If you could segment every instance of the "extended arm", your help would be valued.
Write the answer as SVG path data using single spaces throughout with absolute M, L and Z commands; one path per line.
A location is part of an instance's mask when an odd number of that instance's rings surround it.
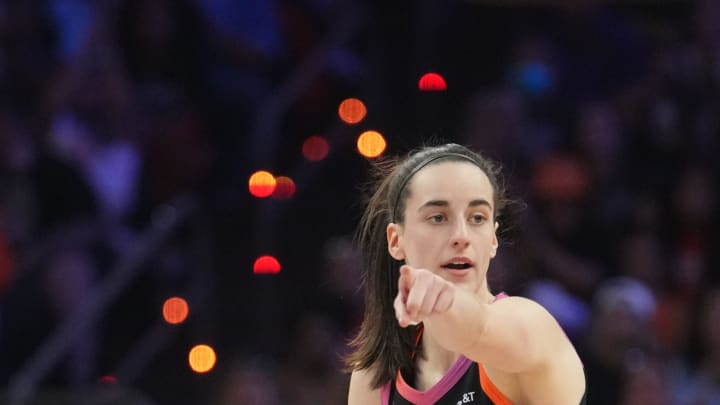
M 520 384 L 527 383 L 528 387 L 521 390 L 544 392 L 552 403 L 563 403 L 554 398 L 577 397 L 578 402 L 584 390 L 584 377 L 582 365 L 572 345 L 553 317 L 541 306 L 533 301 L 518 297 L 511 297 L 491 303 L 482 301 L 478 295 L 458 287 L 429 271 L 405 266 L 401 269 L 398 297 L 395 302 L 395 308 L 401 327 L 411 323 L 424 322 L 426 330 L 440 345 L 451 351 L 459 353 L 490 368 L 506 373 L 517 375 Z

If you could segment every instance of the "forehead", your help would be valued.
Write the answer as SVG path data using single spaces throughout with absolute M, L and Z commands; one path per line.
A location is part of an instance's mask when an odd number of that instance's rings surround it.
M 480 198 L 493 202 L 494 192 L 488 176 L 476 165 L 470 162 L 458 161 L 446 161 L 429 165 L 417 172 L 409 182 L 410 200 L 442 199 L 447 200 L 456 199 L 468 201 Z

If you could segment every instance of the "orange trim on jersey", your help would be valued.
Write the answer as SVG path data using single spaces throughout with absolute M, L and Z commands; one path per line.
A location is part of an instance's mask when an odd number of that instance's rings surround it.
M 411 360 L 413 360 L 414 361 L 416 356 L 416 352 L 418 348 L 423 334 L 424 328 L 424 324 L 420 323 L 417 328 L 416 330 L 416 334 L 415 343 L 413 349 L 411 353 Z
M 480 376 L 480 383 L 483 390 L 492 401 L 493 401 L 494 405 L 512 405 L 512 402 L 505 397 L 502 393 L 492 382 L 487 375 L 482 365 L 483 364 L 478 363 L 479 372 Z

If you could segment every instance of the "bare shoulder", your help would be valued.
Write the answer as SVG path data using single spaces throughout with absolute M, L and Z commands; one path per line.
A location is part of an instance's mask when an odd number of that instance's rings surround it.
M 565 335 L 555 318 L 541 305 L 535 301 L 524 297 L 516 296 L 510 296 L 496 301 L 491 305 L 502 314 L 520 320 L 532 330 L 533 336 L 537 337 L 564 338 Z
M 348 405 L 381 405 L 381 389 L 372 389 L 372 382 L 373 374 L 372 370 L 356 370 L 351 374 L 348 398 Z
M 541 353 L 544 353 L 548 360 L 552 360 L 557 353 L 564 352 L 570 353 L 576 355 L 575 349 L 565 332 L 551 313 L 540 304 L 533 300 L 527 298 L 515 296 L 496 301 L 493 306 L 497 307 L 499 313 L 508 317 L 519 320 L 528 336 L 531 343 L 542 348 Z
M 517 308 L 536 310 L 540 311 L 545 309 L 540 304 L 535 301 L 525 297 L 510 295 L 512 296 L 507 296 L 501 299 L 496 299 L 492 305 L 498 306 L 519 307 Z
M 522 317 L 533 331 L 532 336 L 536 343 L 529 346 L 542 347 L 541 356 L 536 366 L 517 375 L 518 382 L 523 395 L 529 403 L 577 404 L 585 391 L 585 379 L 584 368 L 575 348 L 555 318 L 540 304 L 532 300 L 521 297 L 509 297 L 495 302 L 499 308 Z

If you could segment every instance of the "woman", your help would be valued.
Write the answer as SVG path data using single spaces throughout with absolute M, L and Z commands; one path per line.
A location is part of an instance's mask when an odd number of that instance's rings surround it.
M 363 250 L 366 273 L 366 300 L 365 319 L 358 334 L 351 344 L 353 351 L 347 359 L 351 374 L 348 405 L 395 404 L 509 404 L 576 405 L 584 402 L 585 380 L 582 364 L 574 348 L 554 318 L 537 303 L 523 298 L 491 294 L 487 281 L 487 270 L 497 251 L 498 217 L 507 203 L 499 176 L 499 169 L 490 161 L 459 144 L 423 148 L 401 162 L 381 169 L 385 174 L 368 203 L 358 231 L 358 238 Z

